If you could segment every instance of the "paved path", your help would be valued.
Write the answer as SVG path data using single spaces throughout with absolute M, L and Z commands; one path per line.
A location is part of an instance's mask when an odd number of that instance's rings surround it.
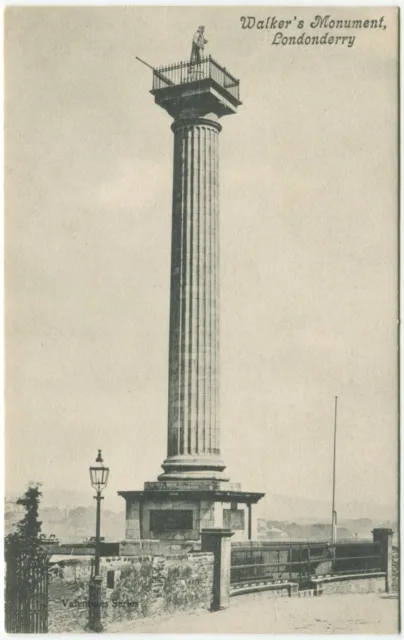
M 399 603 L 397 596 L 385 594 L 338 594 L 319 597 L 291 598 L 271 598 L 268 593 L 262 593 L 233 597 L 229 609 L 213 613 L 201 611 L 190 614 L 176 614 L 170 617 L 113 623 L 108 627 L 107 632 L 133 633 L 202 634 L 235 634 L 239 633 L 262 634 L 294 633 L 299 634 L 346 634 L 350 633 L 389 634 L 398 632 L 398 615 Z

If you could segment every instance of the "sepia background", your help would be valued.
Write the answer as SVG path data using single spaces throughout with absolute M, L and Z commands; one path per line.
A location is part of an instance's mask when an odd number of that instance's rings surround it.
M 8 8 L 5 15 L 6 381 L 6 495 L 11 499 L 23 491 L 29 481 L 42 481 L 45 501 L 58 505 L 88 505 L 93 501 L 87 470 L 100 446 L 112 471 L 104 507 L 116 511 L 124 508 L 116 490 L 141 489 L 144 481 L 157 479 L 166 450 L 172 163 L 172 135 L 169 116 L 155 105 L 150 94 L 152 72 L 134 58 L 138 55 L 153 66 L 188 59 L 195 27 L 203 23 L 209 43 L 206 50 L 240 80 L 242 105 L 237 115 L 224 120 L 220 137 L 221 243 L 221 449 L 231 480 L 243 483 L 243 489 L 267 492 L 257 511 L 274 519 L 305 517 L 331 518 L 331 499 L 334 396 L 339 395 L 337 466 L 337 509 L 340 517 L 396 518 L 398 441 L 397 270 L 398 223 L 397 184 L 397 12 L 389 8 L 332 9 L 333 17 L 385 18 L 387 30 L 356 30 L 355 46 L 301 47 L 271 46 L 273 33 L 241 29 L 240 15 L 312 18 L 332 11 L 320 8 L 47 8 Z

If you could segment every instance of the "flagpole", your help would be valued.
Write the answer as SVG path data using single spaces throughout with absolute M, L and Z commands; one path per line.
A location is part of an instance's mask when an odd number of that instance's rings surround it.
M 335 404 L 334 427 L 334 435 L 333 458 L 333 475 L 332 498 L 332 519 L 331 542 L 335 543 L 337 538 L 336 517 L 337 516 L 335 508 L 335 499 L 336 477 L 336 446 L 337 424 L 337 410 L 338 396 L 335 396 Z

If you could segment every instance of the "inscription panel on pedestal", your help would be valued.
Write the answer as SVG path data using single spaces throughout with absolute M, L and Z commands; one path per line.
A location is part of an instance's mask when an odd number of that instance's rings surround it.
M 191 510 L 154 509 L 150 511 L 150 532 L 157 534 L 168 532 L 183 531 L 191 531 L 193 528 L 193 511 Z
M 232 531 L 241 530 L 245 530 L 245 514 L 244 510 L 224 509 L 223 512 L 223 524 L 224 528 L 231 529 Z

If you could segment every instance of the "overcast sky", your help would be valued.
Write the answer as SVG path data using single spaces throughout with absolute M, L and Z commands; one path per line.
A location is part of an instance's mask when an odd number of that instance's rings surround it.
M 209 44 L 206 50 L 240 79 L 242 104 L 238 114 L 223 118 L 220 137 L 221 343 L 221 451 L 232 481 L 242 482 L 245 490 L 265 491 L 269 510 L 273 493 L 330 499 L 334 396 L 339 395 L 337 500 L 395 504 L 397 490 L 397 102 L 396 11 L 389 9 L 342 9 L 142 8 L 8 8 L 5 17 L 6 131 L 6 403 L 7 491 L 23 491 L 29 480 L 42 480 L 44 489 L 72 489 L 90 493 L 88 467 L 100 446 L 112 471 L 105 506 L 121 506 L 116 490 L 141 489 L 144 481 L 157 479 L 166 451 L 170 245 L 173 136 L 168 115 L 155 104 L 150 94 L 152 73 L 134 58 L 138 55 L 154 66 L 188 58 L 194 28 L 204 23 Z M 356 30 L 355 46 L 301 47 L 273 46 L 270 32 L 241 30 L 240 15 L 312 18 L 326 12 L 342 18 L 385 18 L 387 30 Z

